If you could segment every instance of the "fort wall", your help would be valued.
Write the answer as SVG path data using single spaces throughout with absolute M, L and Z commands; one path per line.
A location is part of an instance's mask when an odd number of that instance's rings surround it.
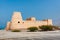
M 27 29 L 29 27 L 35 26 L 36 27 L 44 25 L 52 25 L 52 20 L 50 19 L 39 21 L 35 19 L 37 18 L 33 17 L 26 19 L 28 20 L 23 20 L 21 14 L 21 12 L 14 12 L 14 14 L 13 14 L 11 22 L 8 22 L 7 25 L 6 30 L 12 29 L 10 30 L 17 29 Z

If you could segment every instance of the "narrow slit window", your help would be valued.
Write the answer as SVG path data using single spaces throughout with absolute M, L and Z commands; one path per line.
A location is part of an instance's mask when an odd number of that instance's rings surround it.
M 23 21 L 23 23 L 24 23 L 24 22 Z

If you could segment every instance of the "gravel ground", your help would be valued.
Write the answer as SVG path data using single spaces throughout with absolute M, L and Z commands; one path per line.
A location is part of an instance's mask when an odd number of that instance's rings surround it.
M 0 40 L 60 40 L 60 31 L 53 31 L 41 32 L 13 32 L 2 30 L 0 30 Z

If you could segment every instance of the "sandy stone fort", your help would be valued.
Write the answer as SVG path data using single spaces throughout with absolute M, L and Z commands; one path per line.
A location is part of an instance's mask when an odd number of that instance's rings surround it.
M 22 17 L 21 12 L 14 12 L 12 18 L 10 22 L 7 22 L 6 30 L 10 30 L 17 29 L 27 29 L 29 27 L 35 26 L 36 27 L 44 25 L 53 25 L 52 22 L 52 20 L 50 19 L 45 20 L 41 20 L 41 21 L 35 19 L 37 18 L 34 17 L 28 18 L 25 20 L 22 19 Z

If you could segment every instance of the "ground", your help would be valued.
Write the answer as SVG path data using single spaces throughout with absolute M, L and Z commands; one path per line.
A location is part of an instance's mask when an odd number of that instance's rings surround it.
M 60 40 L 60 31 L 59 30 L 55 31 L 49 31 L 45 32 L 47 31 L 43 32 L 14 32 L 2 30 L 0 30 L 0 40 Z

